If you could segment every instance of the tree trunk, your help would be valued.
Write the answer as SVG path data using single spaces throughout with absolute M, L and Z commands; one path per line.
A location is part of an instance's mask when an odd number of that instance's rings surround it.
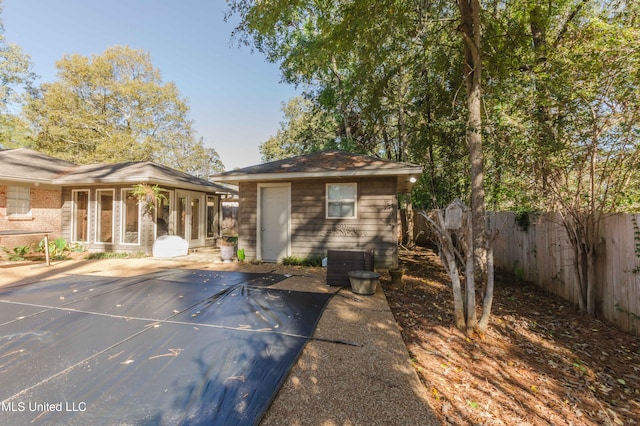
M 406 193 L 403 198 L 403 202 L 404 206 L 400 209 L 401 231 L 401 243 L 406 246 L 410 248 L 414 247 L 415 243 L 414 218 L 414 214 L 412 202 L 411 193 Z
M 480 19 L 480 0 L 457 0 L 462 22 L 458 27 L 464 41 L 465 73 L 468 116 L 466 130 L 466 136 L 470 159 L 471 189 L 471 225 L 467 222 L 464 227 L 464 236 L 460 239 L 465 247 L 466 280 L 464 300 L 463 300 L 454 248 L 449 232 L 444 225 L 444 218 L 441 210 L 437 210 L 437 223 L 426 215 L 427 220 L 433 225 L 438 235 L 442 260 L 452 280 L 454 299 L 454 315 L 457 328 L 464 329 L 468 334 L 479 329 L 476 311 L 475 286 L 476 276 L 480 276 L 480 283 L 488 276 L 486 272 L 491 262 L 487 261 L 487 243 L 485 213 L 484 162 L 482 141 L 481 92 L 481 73 L 482 69 L 480 49 L 481 34 Z M 487 309 L 483 313 L 485 329 L 488 324 L 493 291 L 493 274 L 491 271 L 492 286 L 487 285 L 484 305 Z
M 346 139 L 351 140 L 352 136 L 350 120 L 349 120 L 347 108 L 345 98 L 342 92 L 342 78 L 340 75 L 339 71 L 335 57 L 331 57 L 331 69 L 334 75 L 337 85 L 339 89 L 340 103 L 339 107 L 343 122 L 344 130 L 344 135 Z
M 577 280 L 578 292 L 579 309 L 584 312 L 586 311 L 586 293 L 585 281 L 583 239 L 584 237 L 578 227 L 577 218 L 570 219 L 562 215 L 562 223 L 574 252 L 574 260 L 573 264 L 574 268 L 574 272 Z
M 586 264 L 584 249 L 583 245 L 579 242 L 576 248 L 576 267 L 578 280 L 579 290 L 579 307 L 582 312 L 587 312 L 587 300 L 586 267 L 585 262 Z
M 478 325 L 477 319 L 476 308 L 475 283 L 474 270 L 474 257 L 470 251 L 466 254 L 465 277 L 466 275 L 465 290 L 465 304 L 466 334 L 471 335 L 476 329 Z
M 486 276 L 486 250 L 484 171 L 484 162 L 481 129 L 482 131 L 481 104 L 481 74 L 482 70 L 480 45 L 481 37 L 479 0 L 458 0 L 458 4 L 462 22 L 458 28 L 464 40 L 465 74 L 468 116 L 466 129 L 466 138 L 470 156 L 472 226 L 473 230 L 473 254 L 476 276 L 480 284 Z
M 406 211 L 407 239 L 406 237 L 408 247 L 414 247 L 415 243 L 414 226 L 414 214 L 411 193 L 406 194 L 406 205 L 405 207 Z
M 407 162 L 409 157 L 408 152 L 408 148 L 406 132 L 405 115 L 404 105 L 401 102 L 398 109 L 398 127 L 399 147 L 399 151 L 400 161 Z
M 489 244 L 487 251 L 487 284 L 483 301 L 483 306 L 482 315 L 479 322 L 478 329 L 479 333 L 484 334 L 488 328 L 493 299 L 494 281 L 494 261 L 492 244 Z
M 475 308 L 475 282 L 481 285 L 488 280 L 488 270 L 492 263 L 488 261 L 487 253 L 490 243 L 487 239 L 485 214 L 484 163 L 482 137 L 481 82 L 482 68 L 481 47 L 480 0 L 457 0 L 461 18 L 461 23 L 458 28 L 463 38 L 464 44 L 466 95 L 468 114 L 466 129 L 466 137 L 470 158 L 471 192 L 471 234 L 472 238 L 468 243 L 472 246 L 467 255 L 467 305 L 473 302 L 473 306 L 467 306 L 467 331 L 479 329 Z M 487 283 L 483 305 L 489 309 L 483 310 L 483 326 L 488 325 L 492 296 L 493 288 Z
M 407 243 L 408 228 L 407 219 L 407 212 L 405 208 L 400 208 L 399 212 L 400 212 L 400 222 L 401 227 L 400 242 L 402 245 L 406 245 Z
M 587 313 L 591 316 L 595 316 L 596 312 L 595 311 L 595 260 L 596 256 L 593 248 L 587 251 L 587 257 L 586 292 L 586 303 Z
M 444 255 L 443 264 L 447 265 L 447 269 L 452 282 L 452 289 L 454 301 L 454 325 L 460 330 L 465 330 L 466 328 L 465 307 L 458 268 L 454 254 L 452 250 L 453 245 L 449 236 L 448 243 L 441 247 L 441 253 Z
M 421 213 L 430 225 L 438 239 L 439 253 L 441 261 L 452 282 L 452 288 L 454 303 L 454 326 L 460 330 L 464 330 L 466 326 L 464 302 L 458 266 L 456 261 L 455 248 L 449 232 L 446 228 L 442 210 L 435 210 L 435 218 L 430 217 L 427 213 Z
M 465 319 L 465 331 L 467 335 L 471 335 L 478 325 L 477 321 L 476 306 L 475 283 L 473 245 L 473 227 L 469 220 L 465 220 L 464 217 L 469 215 L 463 214 L 462 228 L 459 242 L 463 250 L 465 261 L 465 301 L 464 305 Z

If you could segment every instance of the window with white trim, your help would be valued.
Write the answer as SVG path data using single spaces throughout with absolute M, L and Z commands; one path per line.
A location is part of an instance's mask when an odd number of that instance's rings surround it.
M 139 232 L 140 230 L 139 226 L 140 220 L 140 206 L 136 197 L 131 189 L 123 189 L 121 193 L 122 201 L 121 207 L 122 211 L 121 243 L 126 244 L 139 244 L 140 238 Z
M 357 183 L 342 183 L 340 184 L 326 184 L 326 214 L 327 218 L 357 218 Z
M 29 215 L 31 210 L 30 205 L 30 187 L 12 186 L 7 187 L 7 216 L 25 216 Z
M 101 243 L 113 243 L 114 215 L 114 189 L 96 189 L 96 201 L 97 205 L 96 212 L 96 242 Z
M 71 239 L 75 242 L 89 242 L 89 190 L 72 190 L 72 232 Z

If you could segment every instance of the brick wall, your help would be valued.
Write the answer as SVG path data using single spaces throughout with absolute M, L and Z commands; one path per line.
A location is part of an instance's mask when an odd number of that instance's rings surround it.
M 31 216 L 22 218 L 8 218 L 6 213 L 7 201 L 7 186 L 0 186 L 0 230 L 17 230 L 29 232 L 50 231 L 50 239 L 58 238 L 61 234 L 61 190 L 57 189 L 30 188 L 30 198 Z M 43 235 L 29 235 L 27 236 L 0 236 L 0 247 L 11 249 L 16 246 L 21 246 L 39 242 L 43 237 Z

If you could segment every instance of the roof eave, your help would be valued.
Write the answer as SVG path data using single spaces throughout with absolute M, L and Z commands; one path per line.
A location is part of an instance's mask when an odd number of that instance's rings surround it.
M 19 183 L 50 185 L 52 184 L 51 179 L 46 179 L 29 177 L 25 178 L 16 176 L 0 175 L 0 181 L 14 182 Z
M 55 179 L 52 183 L 62 186 L 68 187 L 82 185 L 134 185 L 140 183 L 159 184 L 157 185 L 203 192 L 211 192 L 221 194 L 231 194 L 235 193 L 232 189 L 224 188 L 214 184 L 210 186 L 191 183 L 179 182 L 171 179 L 151 178 L 146 176 L 140 177 L 133 176 L 125 179 L 117 178 L 101 178 L 97 179 L 93 178 L 75 179 Z
M 410 176 L 414 175 L 417 178 L 423 171 L 422 167 L 409 167 L 405 168 L 383 169 L 372 170 L 370 169 L 364 169 L 337 171 L 303 172 L 279 173 L 267 173 L 224 175 L 214 175 L 209 178 L 215 181 L 236 184 L 243 182 L 254 181 L 307 179 L 320 178 L 338 178 L 361 177 L 392 176 Z

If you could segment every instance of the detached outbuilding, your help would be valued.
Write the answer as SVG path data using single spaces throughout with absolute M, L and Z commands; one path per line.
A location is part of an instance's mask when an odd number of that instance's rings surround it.
M 247 259 L 275 262 L 289 256 L 301 257 L 326 256 L 329 250 L 347 250 L 374 251 L 375 267 L 394 268 L 398 263 L 397 194 L 410 192 L 412 185 L 422 172 L 422 168 L 414 164 L 386 160 L 375 157 L 338 151 L 323 151 L 234 170 L 209 177 L 214 181 L 238 186 L 239 196 L 238 227 L 239 247 L 244 249 Z

